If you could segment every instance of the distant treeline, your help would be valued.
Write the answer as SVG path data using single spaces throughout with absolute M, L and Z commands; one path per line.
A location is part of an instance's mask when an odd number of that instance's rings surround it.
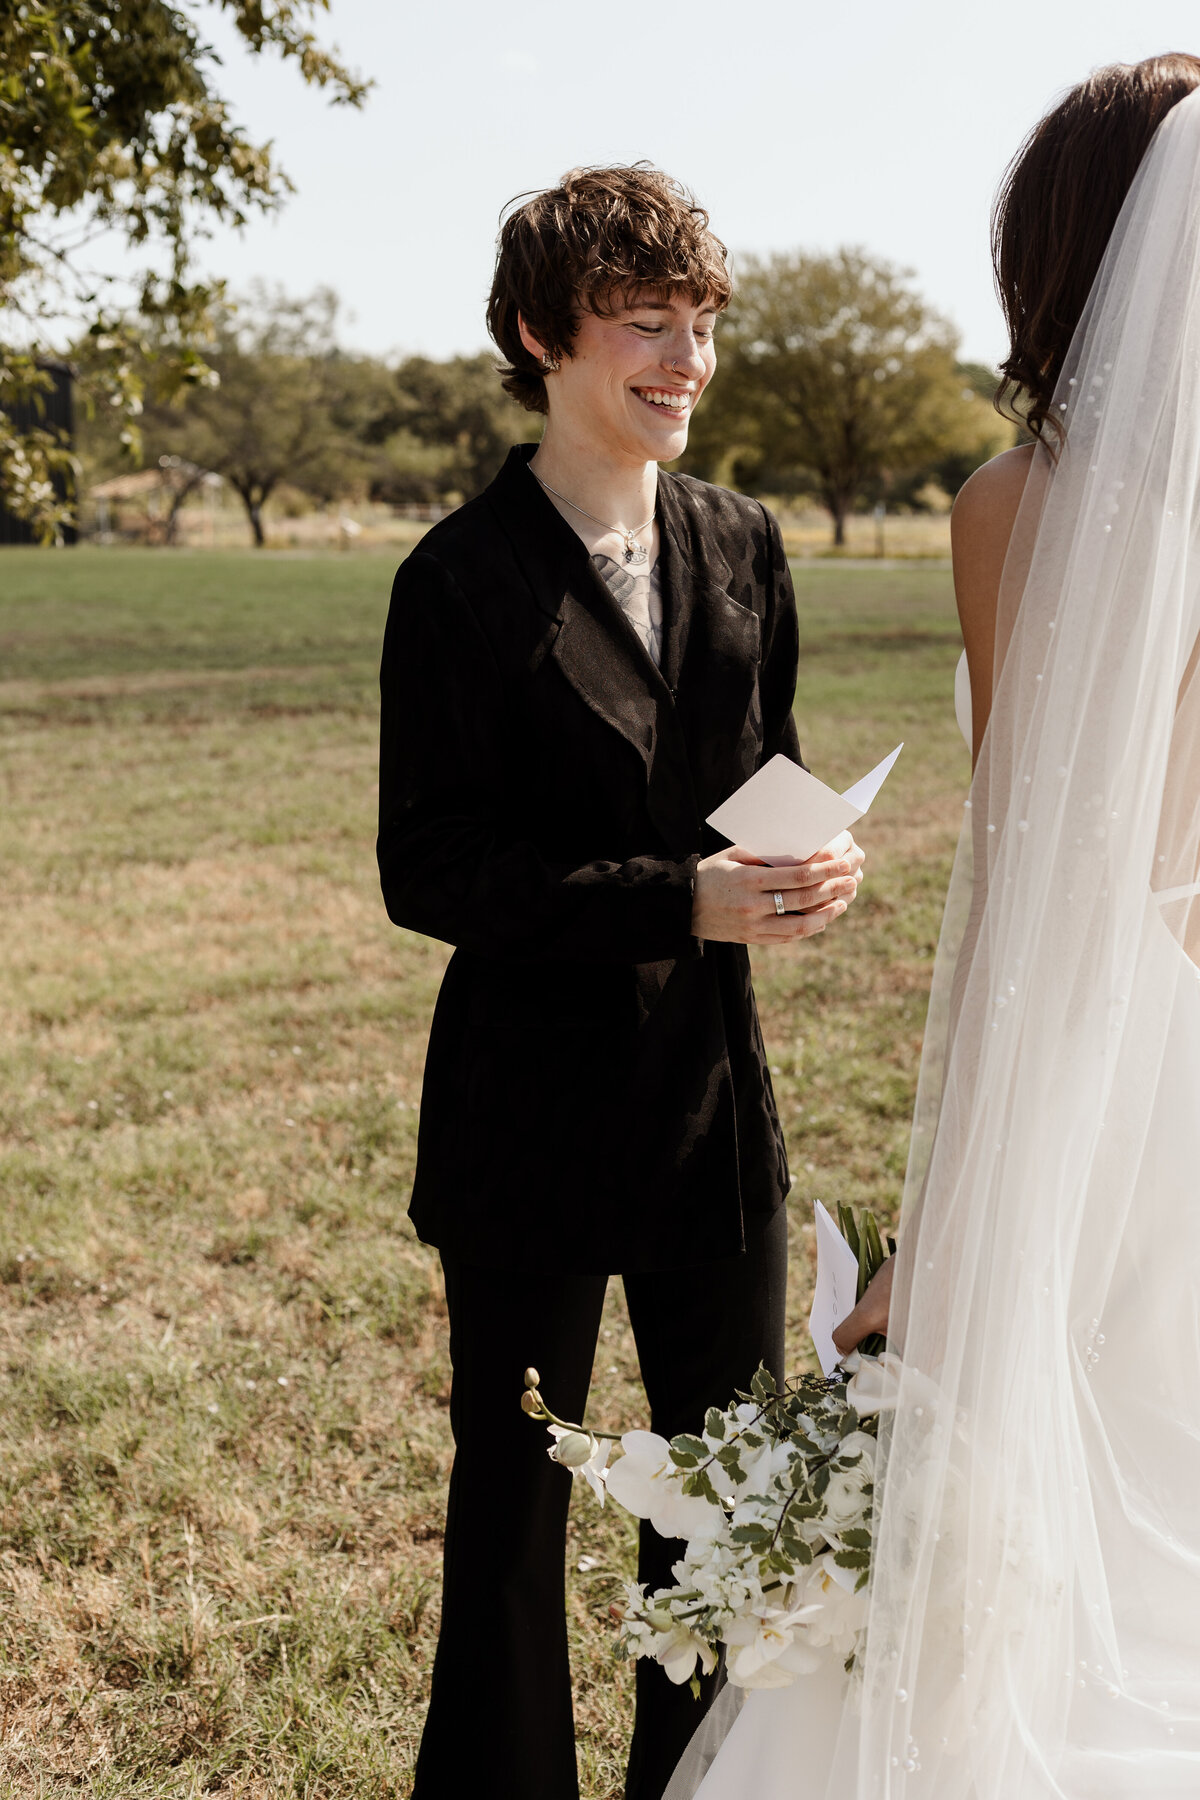
M 829 512 L 838 543 L 849 511 L 865 505 L 921 507 L 954 492 L 974 467 L 1013 440 L 1013 430 L 991 408 L 994 371 L 958 361 L 955 331 L 914 293 L 901 273 L 854 250 L 825 257 L 797 255 L 744 265 L 733 304 L 718 328 L 718 372 L 696 415 L 683 470 L 748 491 L 815 500 Z M 263 507 L 285 485 L 323 506 L 354 498 L 394 504 L 456 504 L 484 488 L 512 444 L 538 437 L 542 422 L 503 395 L 493 352 L 438 360 L 417 355 L 391 362 L 342 350 L 337 339 L 337 299 L 326 289 L 298 301 L 261 287 L 218 313 L 216 335 L 192 384 L 159 394 L 153 344 L 139 374 L 145 394 L 136 454 L 149 465 L 170 457 L 200 480 L 205 472 L 220 474 L 241 497 L 257 542 L 264 542 Z M 128 426 L 108 425 L 101 416 L 83 428 L 84 465 L 92 482 L 131 466 Z M 176 509 L 191 490 L 186 476 L 173 484 Z

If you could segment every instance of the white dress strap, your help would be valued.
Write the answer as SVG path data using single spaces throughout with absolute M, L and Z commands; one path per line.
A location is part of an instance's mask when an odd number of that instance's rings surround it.
M 1200 880 L 1192 883 L 1176 886 L 1163 890 L 1152 890 L 1151 899 L 1160 906 L 1176 901 L 1200 894 Z

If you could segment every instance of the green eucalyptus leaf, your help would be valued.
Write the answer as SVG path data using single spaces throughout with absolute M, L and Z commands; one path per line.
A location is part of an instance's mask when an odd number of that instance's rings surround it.
M 862 1550 L 840 1549 L 834 1552 L 833 1560 L 838 1567 L 851 1570 L 856 1569 L 865 1570 L 869 1569 L 870 1563 L 869 1552 Z
M 706 1468 L 700 1468 L 690 1473 L 683 1482 L 683 1490 L 686 1495 L 702 1498 L 717 1506 L 721 1506 L 721 1500 Z
M 729 1538 L 735 1544 L 748 1546 L 761 1545 L 770 1541 L 772 1534 L 771 1527 L 756 1523 L 748 1523 L 731 1528 Z
M 754 1397 L 759 1405 L 764 1405 L 777 1396 L 778 1390 L 774 1377 L 765 1366 L 760 1366 L 753 1379 L 752 1386 Z

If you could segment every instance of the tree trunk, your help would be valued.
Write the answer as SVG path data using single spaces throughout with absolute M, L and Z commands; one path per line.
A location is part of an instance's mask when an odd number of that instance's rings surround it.
M 821 491 L 821 500 L 831 516 L 833 524 L 833 547 L 839 549 L 846 548 L 846 521 L 855 497 L 855 487 L 844 488 L 830 484 Z
M 265 548 L 265 534 L 262 517 L 263 508 L 267 495 L 258 485 L 230 478 L 232 484 L 243 502 L 252 532 L 254 548 Z
M 254 548 L 265 548 L 265 534 L 262 515 L 265 496 L 254 487 L 241 486 L 235 482 L 234 486 L 243 502 L 251 529 Z
M 176 546 L 178 539 L 178 526 L 179 516 L 186 501 L 200 484 L 200 477 L 184 486 L 173 494 L 165 525 L 164 543 L 168 546 Z

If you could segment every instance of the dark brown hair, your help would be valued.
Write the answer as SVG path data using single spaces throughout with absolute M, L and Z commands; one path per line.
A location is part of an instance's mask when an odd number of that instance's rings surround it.
M 1033 130 L 1007 169 L 992 215 L 992 243 L 995 278 L 1009 333 L 1011 350 L 1000 366 L 1002 381 L 998 399 L 1019 415 L 1036 437 L 1058 428 L 1049 411 L 1056 383 L 1121 207 L 1155 131 L 1170 109 L 1200 84 L 1200 59 L 1187 54 L 1170 54 L 1100 69 L 1071 91 Z
M 570 170 L 555 188 L 518 200 L 502 223 L 487 318 L 489 332 L 508 363 L 501 371 L 503 388 L 528 409 L 545 413 L 548 406 L 542 367 L 520 341 L 519 315 L 552 359 L 569 355 L 583 308 L 602 316 L 619 310 L 637 295 L 665 299 L 682 295 L 698 306 L 710 299 L 719 309 L 727 305 L 732 289 L 725 246 L 710 231 L 708 214 L 679 183 L 645 162 L 632 165 Z

